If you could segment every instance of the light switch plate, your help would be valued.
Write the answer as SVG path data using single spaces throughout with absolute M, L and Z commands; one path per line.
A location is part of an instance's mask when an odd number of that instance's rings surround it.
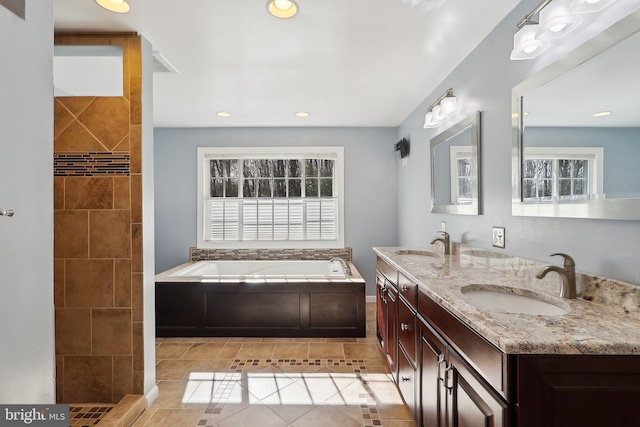
M 505 248 L 505 228 L 503 227 L 493 227 L 492 232 L 492 244 L 494 247 Z

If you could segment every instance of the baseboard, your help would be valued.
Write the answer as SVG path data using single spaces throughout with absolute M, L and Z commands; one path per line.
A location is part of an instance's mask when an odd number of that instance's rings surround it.
M 145 395 L 146 403 L 146 407 L 148 408 L 158 399 L 159 393 L 159 389 L 157 385 L 154 385 L 152 389 Z
M 376 301 L 376 296 L 374 295 L 367 295 L 365 298 L 366 303 L 375 303 Z

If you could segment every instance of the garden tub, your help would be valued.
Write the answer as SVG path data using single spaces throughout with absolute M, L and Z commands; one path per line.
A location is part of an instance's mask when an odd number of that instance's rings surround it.
M 225 261 L 202 261 L 184 264 L 156 276 L 156 336 L 161 337 L 365 337 L 365 281 L 350 262 L 352 275 L 348 277 L 338 261 L 276 260 Z

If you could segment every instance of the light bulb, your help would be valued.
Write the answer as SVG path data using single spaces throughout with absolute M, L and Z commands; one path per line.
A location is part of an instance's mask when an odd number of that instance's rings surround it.
M 275 7 L 283 11 L 285 11 L 292 7 L 293 5 L 293 3 L 291 1 L 287 0 L 274 0 L 274 3 Z

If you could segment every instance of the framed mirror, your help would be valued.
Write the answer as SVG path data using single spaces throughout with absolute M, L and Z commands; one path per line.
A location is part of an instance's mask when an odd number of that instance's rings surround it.
M 475 215 L 480 213 L 479 205 L 480 129 L 480 111 L 459 122 L 430 140 L 431 155 L 431 187 L 432 213 L 441 213 Z
M 640 58 L 640 13 L 630 15 L 555 63 L 537 73 L 513 89 L 513 142 L 512 183 L 513 193 L 512 214 L 519 216 L 537 216 L 636 220 L 640 218 L 640 174 L 636 171 L 640 160 Z

